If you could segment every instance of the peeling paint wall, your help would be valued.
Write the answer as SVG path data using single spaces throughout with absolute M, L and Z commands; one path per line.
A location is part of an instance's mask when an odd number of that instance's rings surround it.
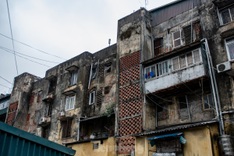
M 115 148 L 115 138 L 111 137 L 105 140 L 99 141 L 86 142 L 69 145 L 68 146 L 75 150 L 76 150 L 76 152 L 75 156 L 114 156 L 116 155 Z M 94 149 L 94 144 L 96 144 L 96 149 Z

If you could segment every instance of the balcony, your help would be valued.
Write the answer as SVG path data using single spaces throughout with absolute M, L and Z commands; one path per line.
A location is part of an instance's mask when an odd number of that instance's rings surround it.
M 49 125 L 51 122 L 51 117 L 47 117 L 43 116 L 45 117 L 41 117 L 39 121 L 39 124 L 38 125 L 43 127 Z
M 200 49 L 196 49 L 192 51 L 176 57 L 162 61 L 150 66 L 146 67 L 144 77 L 145 75 L 145 90 L 146 94 L 150 92 L 151 93 L 152 93 L 168 89 L 171 87 L 177 86 L 181 84 L 207 76 L 206 67 L 203 63 L 203 61 Z
M 42 101 L 49 103 L 53 101 L 55 97 L 53 93 L 49 93 Z

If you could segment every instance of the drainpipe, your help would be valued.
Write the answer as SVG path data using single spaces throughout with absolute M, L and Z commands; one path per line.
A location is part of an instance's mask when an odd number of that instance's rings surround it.
M 78 124 L 77 137 L 77 141 L 81 140 L 80 139 L 80 116 L 78 119 Z
M 219 129 L 220 135 L 224 135 L 225 134 L 224 130 L 224 126 L 222 114 L 221 109 L 220 103 L 220 99 L 218 90 L 217 83 L 214 70 L 209 48 L 207 39 L 205 38 L 200 41 L 205 43 L 205 48 L 207 59 L 208 68 L 211 81 L 212 91 L 214 99 L 215 104 L 216 114 L 218 116 L 219 124 Z

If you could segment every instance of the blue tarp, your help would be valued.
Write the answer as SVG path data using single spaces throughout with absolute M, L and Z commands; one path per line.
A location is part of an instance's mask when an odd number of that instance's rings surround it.
M 174 133 L 162 135 L 156 136 L 149 138 L 147 139 L 149 140 L 153 140 L 165 138 L 170 137 L 178 137 L 182 135 L 184 133 L 181 132 L 179 133 Z

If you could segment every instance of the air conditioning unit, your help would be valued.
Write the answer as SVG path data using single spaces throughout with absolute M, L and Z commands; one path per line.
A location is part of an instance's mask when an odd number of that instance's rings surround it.
M 45 121 L 46 123 L 46 118 L 45 117 L 41 117 L 39 123 L 40 124 L 44 123 Z
M 61 117 L 65 116 L 65 114 L 62 110 L 60 113 L 59 111 L 59 116 Z
M 217 69 L 218 74 L 219 73 L 227 71 L 231 69 L 231 65 L 229 61 L 225 62 L 224 62 L 216 65 Z

